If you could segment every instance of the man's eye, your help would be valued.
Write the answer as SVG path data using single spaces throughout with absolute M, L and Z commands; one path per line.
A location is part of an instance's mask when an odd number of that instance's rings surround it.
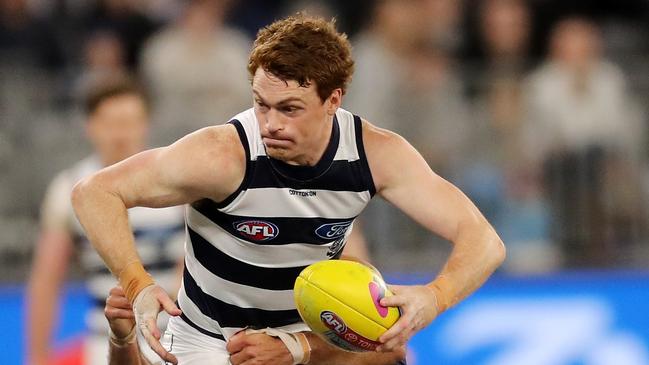
M 262 108 L 268 108 L 266 107 L 268 106 L 263 103 L 257 100 L 255 101 L 258 106 Z

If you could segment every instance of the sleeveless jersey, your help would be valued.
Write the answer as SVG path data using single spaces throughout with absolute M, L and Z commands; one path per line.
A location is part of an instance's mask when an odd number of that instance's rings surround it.
M 116 285 L 117 281 L 107 268 L 99 255 L 87 239 L 81 226 L 74 214 L 70 201 L 70 195 L 74 184 L 83 178 L 96 172 L 103 167 L 100 162 L 94 155 L 79 162 L 69 169 L 63 171 L 54 179 L 48 193 L 51 202 L 55 198 L 59 207 L 52 209 L 65 216 L 67 230 L 71 233 L 75 245 L 75 249 L 93 305 L 86 318 L 87 325 L 93 331 L 106 334 L 107 322 L 102 311 L 110 289 Z M 177 280 L 176 263 L 182 258 L 182 250 L 185 232 L 182 207 L 156 209 L 136 207 L 128 210 L 129 222 L 133 231 L 137 250 L 147 271 L 155 278 L 156 282 L 168 291 L 177 289 Z
M 256 328 L 274 327 L 290 331 L 301 331 L 309 329 L 301 320 L 294 304 L 293 285 L 301 270 L 314 262 L 339 257 L 356 218 L 375 194 L 375 189 L 363 147 L 360 118 L 340 108 L 334 116 L 330 141 L 320 161 L 315 166 L 297 166 L 287 164 L 266 155 L 253 108 L 236 115 L 231 122 L 236 128 L 245 151 L 247 163 L 244 179 L 237 191 L 220 203 L 205 198 L 187 206 L 186 217 L 188 236 L 186 241 L 185 269 L 178 303 L 183 312 L 182 318 L 200 332 L 223 340 L 245 327 Z

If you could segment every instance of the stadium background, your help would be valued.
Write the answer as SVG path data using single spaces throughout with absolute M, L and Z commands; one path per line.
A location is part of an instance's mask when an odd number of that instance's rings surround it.
M 256 29 L 278 17 L 302 9 L 338 18 L 339 27 L 350 35 L 358 68 L 345 102 L 347 108 L 407 137 L 422 153 L 434 169 L 466 191 L 500 232 L 510 253 L 506 263 L 483 289 L 416 337 L 411 344 L 411 364 L 649 364 L 649 320 L 645 313 L 649 295 L 647 211 L 649 176 L 647 168 L 647 108 L 649 97 L 649 5 L 648 1 L 472 0 L 285 1 L 237 0 L 0 0 L 0 295 L 3 364 L 21 364 L 24 355 L 23 292 L 38 231 L 39 204 L 53 174 L 85 156 L 91 149 L 84 140 L 83 115 L 78 105 L 89 83 L 97 78 L 126 73 L 136 74 L 149 88 L 153 104 L 152 146 L 166 144 L 194 128 L 221 122 L 249 104 L 244 59 Z M 381 203 L 374 203 L 361 219 L 374 263 L 395 283 L 422 282 L 431 279 L 448 253 L 447 244 L 429 236 Z M 56 341 L 58 350 L 55 363 L 75 364 L 83 329 L 83 311 L 89 304 L 75 271 L 67 288 Z M 192 53 L 181 45 L 193 44 Z

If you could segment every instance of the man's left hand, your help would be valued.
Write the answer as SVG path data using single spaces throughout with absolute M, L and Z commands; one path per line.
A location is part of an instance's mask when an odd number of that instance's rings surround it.
M 287 348 L 281 340 L 268 335 L 259 333 L 251 334 L 246 334 L 245 331 L 241 331 L 228 340 L 226 348 L 230 354 L 230 360 L 232 365 L 292 365 L 293 361 L 293 357 Z
M 386 352 L 396 350 L 406 345 L 407 341 L 418 331 L 430 324 L 438 314 L 435 293 L 428 287 L 419 285 L 413 286 L 389 286 L 390 291 L 395 295 L 386 297 L 381 300 L 381 305 L 388 307 L 400 307 L 401 311 L 401 316 L 395 324 L 378 339 L 383 344 L 376 350 Z

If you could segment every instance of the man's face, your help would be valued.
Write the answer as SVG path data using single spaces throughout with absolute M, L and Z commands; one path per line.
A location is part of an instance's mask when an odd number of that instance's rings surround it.
M 254 109 L 259 125 L 261 136 L 268 156 L 291 164 L 308 165 L 314 165 L 320 158 L 329 141 L 331 125 L 328 121 L 332 118 L 341 101 L 341 89 L 336 89 L 328 99 L 323 103 L 317 93 L 315 84 L 311 83 L 310 87 L 300 87 L 296 81 L 290 81 L 286 82 L 259 68 L 253 77 L 252 86 L 254 101 Z
M 109 165 L 120 161 L 143 150 L 145 146 L 148 129 L 148 112 L 144 102 L 140 96 L 133 94 L 124 94 L 115 96 L 102 101 L 94 112 L 89 118 L 87 129 L 88 136 L 95 150 L 104 164 Z

